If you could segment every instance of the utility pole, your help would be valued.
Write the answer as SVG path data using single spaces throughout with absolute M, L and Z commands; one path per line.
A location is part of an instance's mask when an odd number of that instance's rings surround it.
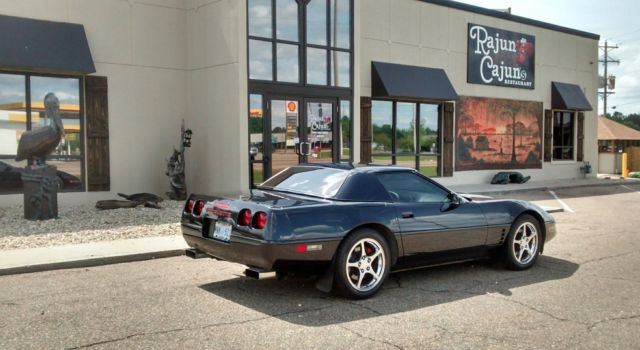
M 603 59 L 598 61 L 604 63 L 604 92 L 602 93 L 604 104 L 603 103 L 604 109 L 603 114 L 606 118 L 607 112 L 607 99 L 609 94 L 614 94 L 614 92 L 608 91 L 608 63 L 614 63 L 618 64 L 621 62 L 618 60 L 614 60 L 609 57 L 609 50 L 613 49 L 617 49 L 618 47 L 617 45 L 613 46 L 609 46 L 607 41 L 605 41 L 605 45 L 598 47 L 604 50 Z

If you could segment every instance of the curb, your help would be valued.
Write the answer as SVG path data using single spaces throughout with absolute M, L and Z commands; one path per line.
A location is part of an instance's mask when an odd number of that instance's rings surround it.
M 538 187 L 520 188 L 516 189 L 502 190 L 493 190 L 493 189 L 485 191 L 471 191 L 468 193 L 477 194 L 503 194 L 523 192 L 534 191 L 538 191 L 540 190 L 545 191 L 561 189 L 578 188 L 595 187 L 599 187 L 618 186 L 626 184 L 639 184 L 640 181 L 632 181 L 625 182 L 607 183 L 600 183 L 602 184 L 594 183 L 584 184 L 568 185 L 548 186 L 542 185 Z
M 184 255 L 184 249 L 177 250 L 163 251 L 136 254 L 88 259 L 60 262 L 45 264 L 32 265 L 0 269 L 0 276 L 4 276 L 11 275 L 67 269 L 92 267 L 108 265 L 149 260 L 172 257 Z

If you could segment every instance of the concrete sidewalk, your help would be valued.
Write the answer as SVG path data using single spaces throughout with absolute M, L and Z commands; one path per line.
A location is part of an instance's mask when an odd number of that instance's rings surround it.
M 458 193 L 485 194 L 492 194 L 538 190 L 548 190 L 579 187 L 607 186 L 640 184 L 640 179 L 613 177 L 608 179 L 601 177 L 596 178 L 582 178 L 561 180 L 539 181 L 532 181 L 522 184 L 517 184 L 495 185 L 491 184 L 457 185 L 447 186 Z
M 0 275 L 6 275 L 60 269 L 95 266 L 109 264 L 153 259 L 180 255 L 184 254 L 184 250 L 188 247 L 181 235 L 130 239 L 58 246 L 0 251 Z

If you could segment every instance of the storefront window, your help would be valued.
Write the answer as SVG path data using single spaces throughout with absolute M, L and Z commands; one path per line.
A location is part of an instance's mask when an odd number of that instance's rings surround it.
M 574 160 L 574 113 L 558 111 L 554 112 L 553 131 L 553 160 Z
M 393 151 L 392 146 L 393 135 L 392 131 L 393 119 L 393 103 L 389 101 L 372 101 L 372 160 L 374 163 L 387 164 L 392 164 L 392 155 Z
M 352 0 L 311 0 L 307 1 L 285 0 L 248 0 L 249 80 L 271 81 L 296 84 L 350 88 L 352 72 L 352 44 L 351 40 L 352 10 Z
M 276 38 L 281 40 L 298 41 L 298 6 L 296 1 L 292 0 L 276 0 Z
M 15 162 L 19 141 L 25 131 L 51 126 L 53 121 L 46 117 L 44 102 L 45 95 L 51 92 L 55 94 L 60 104 L 60 116 L 65 134 L 58 146 L 48 158 L 47 163 L 57 167 L 61 190 L 79 190 L 83 188 L 83 120 L 81 116 L 80 90 L 81 82 L 79 78 L 48 77 L 32 75 L 12 74 L 0 74 L 0 192 L 19 192 L 22 186 L 20 171 L 27 165 L 27 161 Z M 28 89 L 32 93 L 27 96 Z
M 340 159 L 346 161 L 351 161 L 351 142 L 352 138 L 351 129 L 351 102 L 346 100 L 340 100 L 340 134 Z
M 271 80 L 273 76 L 272 69 L 272 48 L 270 42 L 258 40 L 249 40 L 249 69 L 250 79 L 265 80 Z
M 351 45 L 350 40 L 350 0 L 331 0 L 331 46 L 340 48 L 349 49 Z
M 249 94 L 249 150 L 252 184 L 255 185 L 262 183 L 264 181 L 263 172 L 263 154 L 264 150 L 263 133 L 263 122 L 264 118 L 263 109 L 263 99 L 262 95 L 254 94 Z
M 249 34 L 250 36 L 254 36 L 266 38 L 272 38 L 272 11 L 271 0 L 248 0 L 248 12 Z
M 306 32 L 307 38 L 307 43 L 312 44 L 326 46 L 327 44 L 327 4 L 326 0 L 310 0 L 306 8 L 307 14 Z
M 335 86 L 344 87 L 350 87 L 350 57 L 349 53 L 332 50 L 331 55 L 331 85 Z
M 419 161 L 419 171 L 423 174 L 429 176 L 439 176 L 439 147 L 440 143 L 439 134 L 439 116 L 438 105 L 428 104 L 420 104 L 419 137 L 419 142 L 420 146 L 419 151 L 420 156 Z
M 439 176 L 440 155 L 439 150 L 439 106 L 432 104 L 422 104 L 407 102 L 378 101 L 374 100 L 372 104 L 372 162 L 383 164 L 394 164 L 402 166 L 415 168 L 423 174 L 429 176 Z
M 326 50 L 314 48 L 307 48 L 307 83 L 317 85 L 327 85 L 327 59 Z
M 299 81 L 298 47 L 298 45 L 281 44 L 277 44 L 277 80 L 283 82 L 292 82 L 294 83 Z

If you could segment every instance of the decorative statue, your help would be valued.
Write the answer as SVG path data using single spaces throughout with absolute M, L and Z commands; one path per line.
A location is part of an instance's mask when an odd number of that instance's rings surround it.
M 167 167 L 166 174 L 169 178 L 171 191 L 166 193 L 169 198 L 175 200 L 185 200 L 187 196 L 187 191 L 185 175 L 185 156 L 184 158 L 185 148 L 191 147 L 191 140 L 192 132 L 189 128 L 185 130 L 183 119 L 181 126 L 181 133 L 180 152 L 174 148 L 173 153 L 167 162 Z
M 21 137 L 19 142 L 16 160 L 21 161 L 27 159 L 32 162 L 20 175 L 23 182 L 24 200 L 24 215 L 27 220 L 44 220 L 58 217 L 57 198 L 58 182 L 56 166 L 46 165 L 46 159 L 58 146 L 64 135 L 64 129 L 60 115 L 58 98 L 53 93 L 49 93 L 44 97 L 45 117 L 52 121 L 50 125 L 24 132 Z
M 46 159 L 58 146 L 65 135 L 59 109 L 59 101 L 54 93 L 48 93 L 45 97 L 44 101 L 46 117 L 52 121 L 50 125 L 24 132 L 20 139 L 17 152 L 16 161 L 21 161 L 26 159 L 33 160 L 36 165 L 44 165 Z

